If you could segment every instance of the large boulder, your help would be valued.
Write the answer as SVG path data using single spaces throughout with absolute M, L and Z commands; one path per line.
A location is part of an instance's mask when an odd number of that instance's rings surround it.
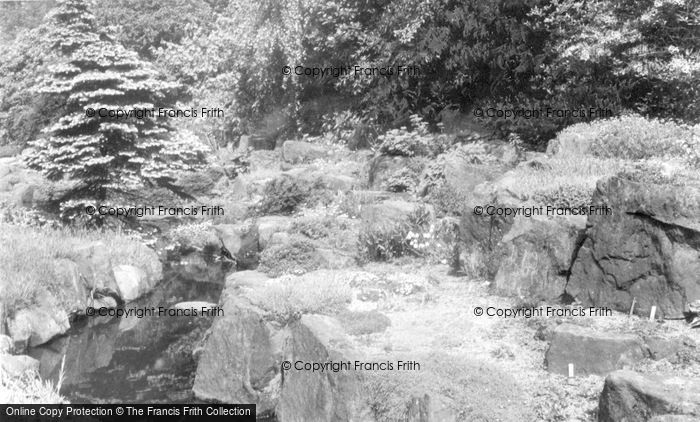
M 128 265 L 128 262 L 119 262 L 104 242 L 95 241 L 84 244 L 73 249 L 71 258 L 77 265 L 77 269 L 86 285 L 86 289 L 109 290 L 117 292 L 119 288 L 115 278 L 114 268 L 123 265 Z M 140 288 L 140 294 L 146 294 L 162 277 L 162 265 L 155 250 L 139 244 L 138 249 L 140 260 L 143 264 L 139 266 Z M 129 270 L 125 273 L 132 272 L 136 274 L 136 270 Z M 66 271 L 71 270 L 67 267 Z
M 262 313 L 243 299 L 231 295 L 228 288 L 223 303 L 224 316 L 217 318 L 210 330 L 199 359 L 193 389 L 196 396 L 201 399 L 233 403 L 257 403 L 259 413 L 269 412 L 274 404 L 271 389 L 267 388 L 274 379 L 279 378 L 280 359 L 273 347 L 270 328 L 263 318 Z
M 272 411 L 276 402 L 276 390 L 269 386 L 279 384 L 281 356 L 279 345 L 272 341 L 274 328 L 265 320 L 265 312 L 252 304 L 242 292 L 248 289 L 257 289 L 270 278 L 255 271 L 243 271 L 229 275 L 220 303 L 223 308 L 224 316 L 216 319 L 204 341 L 198 363 L 193 390 L 197 398 L 234 403 L 257 403 L 259 415 Z
M 652 306 L 656 306 L 658 317 L 682 317 L 687 303 L 700 299 L 700 205 L 700 192 L 691 188 L 684 189 L 659 185 L 646 185 L 617 177 L 613 177 L 599 182 L 593 198 L 594 205 L 609 206 L 613 215 L 595 214 L 589 215 L 586 239 L 578 252 L 567 287 L 567 292 L 586 305 L 609 306 L 622 311 L 629 311 L 632 300 L 636 299 L 635 313 L 648 316 Z
M 131 265 L 119 265 L 112 268 L 117 287 L 117 291 L 119 295 L 124 301 L 129 302 L 134 300 L 149 291 L 152 287 L 149 282 L 146 272 L 139 268 Z
M 585 218 L 567 217 L 540 218 L 517 216 L 509 232 L 505 234 L 496 248 L 496 262 L 497 270 L 492 286 L 498 293 L 513 294 L 530 299 L 549 300 L 554 299 L 564 293 L 568 274 L 577 241 L 585 226 Z
M 13 343 L 12 338 L 8 336 L 3 334 L 0 334 L 0 354 L 4 354 L 11 353 L 13 350 Z
M 631 371 L 622 370 L 611 373 L 606 377 L 603 390 L 599 399 L 598 422 L 640 422 L 652 420 L 657 422 L 666 421 L 695 421 L 700 420 L 700 380 L 674 376 L 652 375 L 644 375 Z
M 18 355 L 0 354 L 0 366 L 1 372 L 16 377 L 21 375 L 28 371 L 32 371 L 38 373 L 39 369 L 39 361 L 29 356 L 23 355 Z
M 282 321 L 276 314 L 257 305 L 260 298 L 269 296 L 271 288 L 283 288 L 280 279 L 271 279 L 258 271 L 243 271 L 228 275 L 221 301 L 225 316 L 217 318 L 207 333 L 197 354 L 198 362 L 193 390 L 196 397 L 206 400 L 253 403 L 257 404 L 258 416 L 275 416 L 278 421 L 335 421 L 368 420 L 361 409 L 362 404 L 360 383 L 354 371 L 320 372 L 282 368 L 283 362 L 319 362 L 349 360 L 357 357 L 346 334 L 335 318 L 319 315 L 303 315 Z
M 217 235 L 223 244 L 233 256 L 236 260 L 239 269 L 246 269 L 256 266 L 258 261 L 259 243 L 259 234 L 258 225 L 251 220 L 237 224 L 220 224 L 213 227 Z
M 21 352 L 28 346 L 34 347 L 46 343 L 55 337 L 68 331 L 70 325 L 68 315 L 56 302 L 50 305 L 44 304 L 41 306 L 35 306 L 17 311 L 8 321 L 8 331 L 13 340 L 15 350 Z
M 283 216 L 266 216 L 258 218 L 259 245 L 260 249 L 264 249 L 268 244 L 273 235 L 273 234 L 281 232 L 286 233 L 291 229 L 293 221 L 293 217 Z
M 282 156 L 285 161 L 292 164 L 312 161 L 328 157 L 328 147 L 321 145 L 300 141 L 285 141 L 282 146 Z
M 368 420 L 369 415 L 367 407 L 363 407 L 362 385 L 357 372 L 353 370 L 327 371 L 296 370 L 293 366 L 291 370 L 285 371 L 280 399 L 276 409 L 277 419 L 281 422 L 295 421 L 342 422 Z M 334 318 L 320 315 L 304 315 L 292 328 L 291 348 L 286 360 L 293 363 L 342 362 L 354 361 L 357 357 L 344 330 Z
M 633 335 L 595 331 L 591 329 L 571 324 L 561 324 L 554 331 L 552 340 L 545 356 L 545 363 L 548 371 L 568 376 L 568 364 L 574 364 L 575 375 L 588 375 L 593 374 L 604 375 L 617 369 L 621 369 L 645 358 L 647 354 L 643 343 L 637 336 Z

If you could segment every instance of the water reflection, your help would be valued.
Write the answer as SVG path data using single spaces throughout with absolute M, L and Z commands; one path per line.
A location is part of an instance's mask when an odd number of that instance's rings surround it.
M 155 403 L 170 403 L 194 401 L 191 390 L 196 367 L 192 352 L 213 320 L 206 317 L 172 317 L 112 318 L 99 316 L 86 318 L 75 323 L 70 332 L 46 345 L 34 349 L 29 353 L 40 361 L 42 377 L 56 381 L 60 372 L 62 359 L 65 355 L 64 378 L 61 393 L 74 403 L 144 402 Z M 126 308 L 139 307 L 172 307 L 177 303 L 185 301 L 203 301 L 217 303 L 223 286 L 224 274 L 222 269 L 206 268 L 206 277 L 193 276 L 193 269 L 178 265 L 167 268 L 163 282 L 148 296 L 128 304 Z

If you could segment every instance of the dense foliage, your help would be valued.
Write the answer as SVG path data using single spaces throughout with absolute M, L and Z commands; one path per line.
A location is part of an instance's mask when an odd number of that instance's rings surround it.
M 33 151 L 26 158 L 29 166 L 39 170 L 50 180 L 66 180 L 75 182 L 62 205 L 66 211 L 83 210 L 86 205 L 103 202 L 111 192 L 124 192 L 137 189 L 145 183 L 168 186 L 175 180 L 177 171 L 187 170 L 201 161 L 202 148 L 174 131 L 168 120 L 157 115 L 129 116 L 108 115 L 106 111 L 155 109 L 172 104 L 169 94 L 174 85 L 157 79 L 150 66 L 108 36 L 97 33 L 94 18 L 83 1 L 63 0 L 49 15 L 54 31 L 48 41 L 60 57 L 35 88 L 39 93 L 60 98 L 65 100 L 64 114 L 43 131 L 47 134 L 30 143 Z
M 408 125 L 410 116 L 416 114 L 431 123 L 431 131 L 445 109 L 469 112 L 475 107 L 578 110 L 609 109 L 616 117 L 626 110 L 647 116 L 696 121 L 700 116 L 700 53 L 697 47 L 700 36 L 700 6 L 697 0 L 594 0 L 590 1 L 500 0 L 486 2 L 474 0 L 381 1 L 375 0 L 339 0 L 318 3 L 310 0 L 254 1 L 237 0 L 194 2 L 184 0 L 162 3 L 123 0 L 92 6 L 100 27 L 181 84 L 176 98 L 196 106 L 217 106 L 225 109 L 225 118 L 193 122 L 190 129 L 213 145 L 233 142 L 242 134 L 254 134 L 271 139 L 307 133 L 316 136 L 332 130 L 347 143 L 353 134 L 362 136 Z M 9 110 L 3 138 L 22 144 L 36 135 L 48 103 L 23 97 L 26 71 L 42 72 L 42 67 L 22 51 L 39 47 L 40 36 L 12 28 L 19 34 L 7 55 L 11 59 L 0 78 L 0 112 Z M 505 135 L 515 133 L 530 144 L 544 142 L 565 126 L 601 116 L 554 116 L 543 118 L 483 119 L 483 123 Z M 348 73 L 312 77 L 297 74 L 297 68 L 348 68 Z M 374 70 L 393 68 L 393 74 L 380 75 Z M 413 71 L 397 74 L 398 65 Z M 40 63 L 44 54 L 31 54 Z M 35 22 L 34 13 L 24 20 Z

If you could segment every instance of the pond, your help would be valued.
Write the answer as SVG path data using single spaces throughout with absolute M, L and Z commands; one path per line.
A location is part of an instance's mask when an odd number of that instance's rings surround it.
M 32 349 L 29 354 L 39 360 L 42 378 L 57 382 L 65 355 L 64 372 L 61 392 L 71 403 L 170 403 L 197 402 L 191 391 L 196 370 L 196 364 L 192 353 L 213 321 L 211 317 L 161 317 L 155 316 L 115 318 L 97 316 L 84 318 L 76 322 L 68 333 L 45 345 Z M 192 269 L 180 264 L 167 264 L 164 269 L 164 279 L 150 294 L 126 305 L 127 308 L 173 307 L 177 303 L 187 301 L 201 301 L 218 303 L 224 283 L 225 273 L 220 262 L 207 268 L 206 277 L 194 277 Z

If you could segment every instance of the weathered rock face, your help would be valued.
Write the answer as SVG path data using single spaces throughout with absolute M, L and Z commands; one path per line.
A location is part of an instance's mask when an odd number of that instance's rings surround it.
M 498 292 L 517 295 L 522 297 L 546 300 L 554 299 L 564 293 L 568 272 L 570 268 L 575 246 L 580 233 L 585 227 L 585 218 L 577 218 L 555 217 L 550 219 L 518 216 L 509 231 L 505 234 L 496 248 L 497 270 L 492 287 Z
M 647 376 L 632 371 L 623 370 L 614 372 L 607 376 L 599 401 L 598 422 L 639 422 L 652 420 L 657 421 L 691 421 L 700 420 L 700 380 L 687 378 L 664 376 Z
M 340 323 L 332 317 L 317 315 L 305 315 L 291 322 L 278 322 L 269 312 L 254 305 L 251 299 L 257 289 L 272 285 L 278 281 L 256 271 L 244 271 L 230 274 L 221 300 L 225 316 L 217 319 L 206 335 L 198 355 L 198 364 L 193 391 L 198 398 L 219 401 L 257 403 L 258 415 L 275 415 L 280 422 L 297 421 L 343 421 L 370 420 L 364 410 L 360 383 L 355 371 L 319 372 L 291 369 L 282 373 L 281 365 L 285 361 L 323 362 L 353 359 L 357 357 Z
M 328 149 L 324 146 L 301 141 L 285 141 L 282 147 L 282 155 L 284 160 L 289 163 L 300 163 L 312 161 L 316 159 L 324 158 L 328 156 Z
M 368 415 L 363 413 L 362 407 L 363 403 L 361 384 L 356 371 L 320 372 L 293 369 L 285 372 L 279 403 L 276 410 L 276 416 L 281 422 L 294 421 L 344 421 L 367 420 Z M 287 359 L 291 362 L 301 361 L 305 362 L 352 361 L 355 357 L 342 328 L 336 320 L 330 317 L 318 315 L 304 315 L 292 328 L 291 350 L 288 351 Z
M 13 344 L 12 339 L 8 336 L 0 334 L 0 354 L 4 354 L 11 353 L 13 350 Z
M 260 249 L 264 249 L 268 244 L 274 234 L 282 232 L 287 233 L 292 227 L 293 218 L 286 216 L 265 216 L 258 219 L 258 223 L 259 243 Z
M 251 221 L 238 224 L 223 224 L 214 226 L 215 231 L 225 246 L 236 260 L 239 269 L 246 269 L 256 266 L 258 261 L 259 241 L 259 235 L 258 226 Z
M 8 333 L 12 339 L 16 351 L 21 352 L 28 346 L 34 347 L 43 344 L 68 331 L 71 317 L 83 313 L 88 306 L 97 307 L 116 307 L 116 301 L 109 297 L 95 297 L 91 301 L 91 292 L 106 290 L 117 294 L 125 301 L 131 301 L 151 291 L 162 276 L 162 267 L 156 253 L 145 246 L 140 253 L 151 258 L 140 268 L 130 265 L 118 265 L 107 247 L 101 242 L 92 242 L 75 249 L 71 259 L 59 258 L 53 262 L 54 285 L 57 286 L 55 294 L 47 290 L 40 291 L 33 299 L 34 304 L 27 308 L 19 309 L 0 317 L 0 326 L 7 319 Z
M 271 327 L 264 319 L 264 312 L 254 306 L 240 294 L 240 289 L 254 288 L 269 278 L 252 270 L 232 274 L 227 281 L 221 301 L 225 316 L 216 319 L 203 345 L 203 350 L 199 358 L 193 391 L 198 398 L 235 403 L 258 403 L 258 413 L 271 412 L 274 407 L 273 391 L 267 388 L 275 378 L 279 379 L 280 359 L 279 351 L 274 349 L 271 339 Z
M 700 192 L 689 189 L 685 192 L 662 186 L 640 184 L 617 177 L 599 182 L 593 200 L 596 205 L 608 205 L 612 210 L 612 215 L 589 215 L 585 242 L 578 252 L 566 291 L 587 305 L 609 306 L 627 312 L 636 297 L 635 313 L 648 316 L 651 306 L 657 306 L 657 315 L 663 317 L 681 317 L 687 303 L 700 299 L 700 210 Z
M 118 289 L 117 291 L 122 299 L 125 301 L 130 301 L 134 300 L 151 289 L 151 287 L 148 282 L 147 274 L 142 270 L 134 266 L 128 265 L 117 265 L 113 269 L 114 278 Z
M 633 335 L 597 332 L 583 327 L 570 324 L 562 324 L 554 330 L 553 337 L 545 356 L 545 362 L 548 371 L 568 376 L 568 367 L 570 363 L 574 364 L 575 375 L 588 375 L 593 374 L 604 375 L 617 369 L 621 369 L 644 358 L 646 353 L 643 343 L 639 338 Z
M 24 351 L 28 346 L 37 346 L 47 342 L 56 336 L 65 333 L 70 327 L 68 314 L 63 305 L 49 291 L 43 291 L 36 296 L 35 300 L 36 304 L 31 307 L 17 310 L 7 321 L 8 330 L 9 334 L 13 341 L 15 351 L 20 352 Z
M 196 396 L 203 399 L 235 403 L 258 403 L 258 412 L 263 413 L 272 409 L 273 405 L 271 395 L 265 389 L 275 377 L 279 377 L 279 358 L 275 355 L 270 339 L 270 329 L 262 318 L 262 314 L 241 299 L 230 297 L 223 302 L 224 316 L 217 319 L 211 329 L 199 361 L 193 389 Z
M 27 345 L 32 347 L 43 344 L 47 342 L 54 337 L 67 331 L 70 327 L 67 312 L 57 308 L 33 307 L 28 309 L 23 309 L 17 312 L 13 318 L 9 320 L 8 324 L 10 333 L 15 342 L 15 348 L 22 351 Z

